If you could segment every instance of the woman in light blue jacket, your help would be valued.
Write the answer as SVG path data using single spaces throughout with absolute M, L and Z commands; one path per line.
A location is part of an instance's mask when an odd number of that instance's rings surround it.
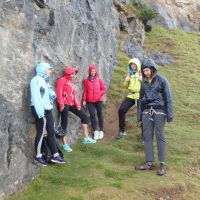
M 58 150 L 56 146 L 54 134 L 54 121 L 52 113 L 53 105 L 53 101 L 56 97 L 55 93 L 52 89 L 49 83 L 49 78 L 53 71 L 53 69 L 49 64 L 45 63 L 39 63 L 36 67 L 36 76 L 32 78 L 31 83 L 30 81 L 31 95 L 31 109 L 33 114 L 35 118 L 36 126 L 35 148 L 36 154 L 36 160 L 41 164 L 47 166 L 46 162 L 42 156 L 41 151 L 41 146 L 45 131 L 47 131 L 47 141 L 52 154 L 53 155 L 51 161 L 57 163 L 65 163 L 62 157 L 59 155 Z

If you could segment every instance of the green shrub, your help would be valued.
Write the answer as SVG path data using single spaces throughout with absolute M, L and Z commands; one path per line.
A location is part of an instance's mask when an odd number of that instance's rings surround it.
M 139 3 L 137 3 L 133 5 L 137 8 L 136 15 L 138 18 L 138 19 L 142 21 L 145 26 L 149 20 L 155 19 L 158 15 L 158 14 L 155 9 L 151 8 L 147 5 L 141 2 Z

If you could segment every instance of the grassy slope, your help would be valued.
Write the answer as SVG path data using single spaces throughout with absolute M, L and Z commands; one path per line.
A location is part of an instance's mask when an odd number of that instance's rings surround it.
M 173 90 L 175 114 L 175 120 L 173 124 L 167 125 L 166 129 L 166 133 L 168 141 L 168 161 L 169 171 L 165 177 L 159 177 L 155 175 L 156 171 L 146 172 L 137 172 L 132 170 L 133 166 L 142 162 L 144 158 L 143 150 L 143 146 L 139 144 L 138 139 L 140 133 L 139 129 L 129 135 L 125 138 L 119 141 L 103 142 L 93 145 L 83 145 L 79 142 L 74 147 L 74 151 L 70 154 L 66 154 L 68 164 L 60 166 L 53 165 L 46 168 L 41 168 L 41 173 L 30 185 L 26 187 L 22 193 L 15 196 L 10 199 L 27 200 L 33 200 L 37 199 L 44 200 L 53 200 L 57 199 L 70 200 L 109 200 L 114 199 L 133 200 L 157 199 L 168 196 L 174 199 L 199 199 L 200 173 L 200 161 L 199 157 L 200 135 L 200 114 L 199 110 L 200 102 L 200 92 L 199 88 L 200 82 L 198 73 L 200 60 L 200 47 L 198 43 L 200 39 L 200 34 L 192 33 L 186 33 L 179 30 L 167 31 L 157 26 L 155 26 L 152 32 L 146 35 L 145 44 L 146 51 L 155 50 L 173 55 L 176 60 L 175 64 L 159 68 L 159 72 L 168 78 Z M 119 53 L 119 65 L 113 77 L 112 83 L 109 94 L 107 106 L 111 105 L 111 103 L 125 95 L 124 90 L 120 88 L 126 74 L 127 62 L 127 58 L 123 53 Z M 132 116 L 127 120 L 134 121 Z

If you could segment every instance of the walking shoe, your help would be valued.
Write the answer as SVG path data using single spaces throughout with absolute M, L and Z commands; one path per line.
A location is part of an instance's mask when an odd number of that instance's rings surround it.
M 92 144 L 96 143 L 96 140 L 93 139 L 89 137 L 87 138 L 83 138 L 82 143 L 85 144 Z
M 116 139 L 120 139 L 126 135 L 127 133 L 124 131 L 120 131 L 117 137 L 116 138 Z
M 103 131 L 99 131 L 99 138 L 97 139 L 103 139 L 104 135 L 104 132 Z
M 166 165 L 164 163 L 160 163 L 160 166 L 158 172 L 157 170 L 157 175 L 160 176 L 162 176 L 166 174 Z
M 63 146 L 63 150 L 69 153 L 70 152 L 72 152 L 72 150 L 70 146 L 68 145 L 70 144 L 64 144 Z
M 153 164 L 151 162 L 147 162 L 143 165 L 135 166 L 135 170 L 152 170 L 153 168 Z
M 43 157 L 36 157 L 35 160 L 40 164 L 44 166 L 47 166 L 47 164 L 45 160 L 44 161 Z
M 51 159 L 51 162 L 60 164 L 64 164 L 65 162 L 63 158 L 59 155 Z
M 99 138 L 99 131 L 95 130 L 94 133 L 94 140 L 98 140 Z

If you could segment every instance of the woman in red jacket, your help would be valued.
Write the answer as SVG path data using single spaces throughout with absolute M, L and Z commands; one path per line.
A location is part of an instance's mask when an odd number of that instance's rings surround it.
M 63 139 L 63 143 L 64 143 L 63 147 L 65 151 L 69 152 L 72 151 L 72 150 L 68 144 L 67 145 L 66 133 L 68 121 L 68 112 L 70 111 L 81 119 L 81 122 L 84 136 L 83 141 L 84 144 L 90 143 L 94 143 L 97 141 L 89 137 L 87 126 L 89 120 L 88 119 L 87 115 L 82 111 L 80 103 L 78 99 L 77 98 L 76 92 L 74 84 L 74 78 L 78 71 L 76 68 L 69 67 L 65 69 L 65 71 L 64 76 L 57 81 L 57 88 L 56 92 L 57 98 L 58 101 L 61 114 L 61 126 L 58 131 L 64 132 L 65 133 L 65 137 Z
M 84 88 L 82 100 L 83 102 L 83 106 L 86 106 L 86 103 L 90 114 L 90 116 L 91 122 L 94 133 L 94 140 L 101 139 L 104 137 L 103 126 L 103 115 L 102 111 L 103 103 L 103 96 L 106 92 L 106 88 L 104 82 L 98 77 L 97 72 L 96 66 L 89 66 L 88 74 L 88 78 L 84 80 Z M 97 111 L 98 121 L 100 131 L 98 131 L 97 126 L 96 116 L 95 115 Z

